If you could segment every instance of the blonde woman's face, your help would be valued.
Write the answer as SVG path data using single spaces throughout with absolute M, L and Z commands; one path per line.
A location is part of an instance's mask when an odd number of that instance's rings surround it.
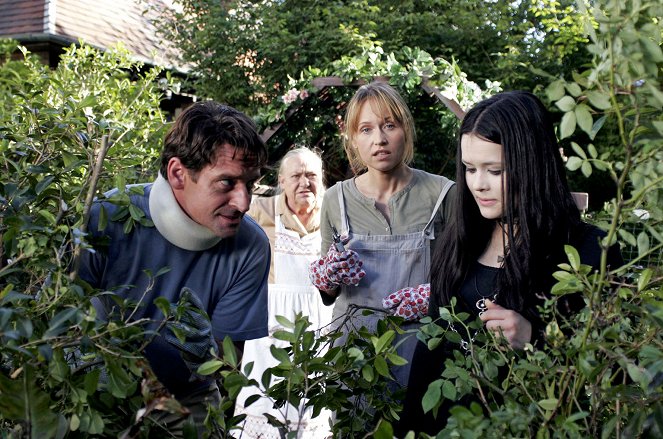
M 389 115 L 376 114 L 371 101 L 365 101 L 362 105 L 359 112 L 359 120 L 357 129 L 353 136 L 353 145 L 357 150 L 360 157 L 369 171 L 386 172 L 392 171 L 403 164 L 403 158 L 405 150 L 405 133 L 403 127 Z

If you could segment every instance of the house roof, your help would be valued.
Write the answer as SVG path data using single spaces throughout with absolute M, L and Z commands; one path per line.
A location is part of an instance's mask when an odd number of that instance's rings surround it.
M 176 48 L 169 42 L 159 37 L 154 22 L 157 14 L 154 9 L 171 8 L 169 0 L 0 0 L 0 36 L 12 38 L 24 43 L 49 41 L 67 46 L 80 40 L 90 45 L 104 49 L 121 42 L 141 61 L 154 65 L 159 65 L 182 71 L 188 70 L 178 61 Z

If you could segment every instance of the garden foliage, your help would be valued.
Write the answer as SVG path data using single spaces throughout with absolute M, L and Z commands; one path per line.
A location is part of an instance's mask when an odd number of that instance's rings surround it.
M 588 18 L 584 31 L 594 60 L 588 67 L 564 76 L 551 76 L 545 95 L 562 114 L 558 134 L 563 143 L 572 138 L 567 168 L 585 174 L 606 173 L 616 190 L 605 211 L 584 217 L 602 226 L 609 233 L 602 243 L 604 250 L 617 241 L 628 259 L 624 267 L 606 267 L 604 255 L 600 269 L 594 272 L 580 264 L 577 251 L 567 246 L 568 263 L 561 264 L 549 299 L 542 311 L 550 323 L 546 328 L 547 344 L 541 348 L 527 347 L 522 351 L 513 351 L 489 334 L 480 331 L 466 353 L 459 347 L 454 358 L 449 359 L 422 399 L 424 410 L 434 412 L 444 400 L 456 401 L 471 393 L 478 401 L 467 407 L 454 407 L 448 423 L 437 437 L 660 437 L 663 433 L 663 272 L 660 255 L 663 244 L 663 111 L 660 73 L 663 66 L 661 6 L 658 2 L 606 1 L 584 10 Z M 304 396 L 310 398 L 308 404 L 317 408 L 347 401 L 349 394 L 328 383 L 322 396 L 319 388 L 309 391 L 310 382 L 323 383 L 330 377 L 345 379 L 335 368 L 340 358 L 333 350 L 325 354 L 325 367 L 311 367 L 318 358 L 300 360 L 297 354 L 304 337 L 313 337 L 310 332 L 296 331 L 289 336 L 293 348 L 279 354 L 280 365 L 265 373 L 265 384 L 275 375 L 284 380 L 265 392 L 280 401 L 297 401 Z M 370 437 L 391 438 L 391 424 L 399 413 L 397 402 L 390 400 L 391 408 L 370 413 L 341 409 L 343 422 L 333 426 L 337 437 Z M 431 348 L 444 341 L 461 343 L 457 333 L 447 330 L 449 322 L 468 336 L 481 327 L 480 321 L 465 326 L 451 308 L 442 308 L 439 322 L 429 321 L 416 336 Z M 383 390 L 373 379 L 390 379 L 377 353 L 356 342 L 348 353 L 358 346 L 368 363 L 357 363 L 364 375 L 339 387 L 349 393 L 360 386 L 370 399 Z M 555 304 L 561 296 L 581 292 L 587 306 L 571 319 L 558 315 Z M 593 142 L 603 137 L 616 138 L 619 143 L 599 152 Z M 378 341 L 388 333 L 380 331 L 376 334 L 363 334 L 360 339 Z M 318 339 L 328 344 L 331 333 Z M 393 81 L 398 86 L 402 78 L 395 74 Z M 638 224 L 637 232 L 632 232 L 634 222 Z M 297 437 L 295 430 L 287 437 Z
M 143 69 L 122 47 L 103 53 L 88 46 L 72 47 L 65 52 L 57 69 L 51 70 L 21 48 L 23 58 L 14 62 L 10 57 L 17 43 L 3 40 L 0 70 L 0 325 L 0 429 L 2 436 L 39 438 L 95 435 L 118 436 L 123 432 L 131 437 L 143 429 L 139 408 L 147 414 L 159 405 L 179 410 L 176 400 L 163 397 L 163 390 L 140 355 L 148 339 L 143 322 L 129 320 L 133 304 L 119 304 L 125 308 L 127 319 L 108 323 L 98 322 L 90 299 L 94 294 L 76 280 L 76 256 L 86 249 L 85 222 L 93 197 L 108 189 L 144 179 L 154 174 L 165 121 L 158 105 L 163 91 L 158 84 L 159 69 Z M 143 220 L 123 199 L 116 202 L 126 204 L 124 224 Z
M 143 321 L 131 321 L 131 310 L 139 304 L 119 303 L 125 310 L 124 320 L 98 322 L 91 299 L 98 294 L 76 279 L 76 256 L 87 250 L 85 222 L 92 198 L 111 188 L 152 179 L 166 121 L 157 107 L 164 91 L 158 69 L 145 69 L 120 48 L 102 53 L 86 46 L 68 48 L 58 68 L 52 71 L 27 54 L 15 62 L 8 57 L 16 44 L 3 41 L 0 69 L 0 407 L 0 430 L 3 437 L 168 436 L 168 432 L 145 420 L 156 409 L 186 414 L 154 378 L 140 351 L 155 333 L 145 332 Z M 583 69 L 550 75 L 545 94 L 552 110 L 560 110 L 559 138 L 568 144 L 568 170 L 586 175 L 605 174 L 617 190 L 602 212 L 586 216 L 608 230 L 603 246 L 617 242 L 631 252 L 626 267 L 602 267 L 595 273 L 579 264 L 576 250 L 567 248 L 568 262 L 560 266 L 546 311 L 549 321 L 546 347 L 513 352 L 486 334 L 478 336 L 466 356 L 460 349 L 421 399 L 425 408 L 432 411 L 445 399 L 455 400 L 468 393 L 479 395 L 479 404 L 456 408 L 440 437 L 660 437 L 663 433 L 663 269 L 660 256 L 663 245 L 663 94 L 661 90 L 663 7 L 655 1 L 600 0 L 585 10 L 579 2 L 578 13 L 587 17 L 582 35 L 560 33 L 561 41 L 586 42 L 593 61 Z M 349 342 L 341 347 L 330 347 L 338 334 L 312 331 L 305 316 L 291 322 L 279 318 L 283 328 L 274 335 L 292 346 L 271 349 L 280 364 L 264 373 L 263 383 L 277 404 L 305 402 L 317 412 L 324 407 L 335 410 L 334 436 L 390 438 L 400 411 L 397 394 L 392 394 L 391 366 L 403 364 L 392 343 L 400 321 L 394 317 L 385 319 L 374 334 L 362 330 L 349 335 Z M 383 50 L 379 44 L 359 38 L 359 51 L 345 53 L 323 69 L 293 74 L 292 79 L 260 117 L 265 125 L 279 120 L 285 112 L 303 102 L 301 91 L 319 96 L 310 84 L 314 77 L 332 73 L 348 81 L 386 75 L 412 102 L 423 98 L 420 85 L 425 76 L 433 86 L 456 88 L 455 98 L 466 106 L 500 87 L 492 82 L 481 90 L 455 66 L 418 49 Z M 229 340 L 224 342 L 223 356 L 202 366 L 199 373 L 216 374 L 231 399 L 249 383 Z M 445 329 L 447 322 L 456 320 L 452 309 L 442 309 L 440 322 L 429 322 L 416 336 L 430 345 L 458 338 Z M 560 296 L 582 292 L 587 308 L 570 320 L 556 314 L 554 304 Z M 231 402 L 224 398 L 223 405 L 210 411 L 209 425 L 224 436 L 242 420 L 227 414 Z M 323 123 L 309 112 L 292 138 L 307 143 L 306 122 L 337 129 L 339 107 L 330 107 Z M 453 144 L 454 116 L 432 110 L 427 117 L 431 124 L 442 125 L 449 147 Z M 127 230 L 146 219 L 121 196 L 122 215 L 108 220 L 123 221 Z M 272 420 L 288 438 L 298 437 L 298 431 Z M 159 303 L 165 321 L 171 317 L 169 304 Z M 424 102 L 415 113 L 437 104 Z M 424 134 L 423 141 L 442 142 Z M 598 143 L 610 138 L 609 149 Z M 430 127 L 417 125 L 421 134 Z

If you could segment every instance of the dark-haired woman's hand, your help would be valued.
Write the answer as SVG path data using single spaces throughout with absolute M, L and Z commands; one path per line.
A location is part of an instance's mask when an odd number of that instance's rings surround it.
M 532 332 L 532 325 L 527 319 L 517 312 L 503 307 L 489 300 L 485 300 L 487 310 L 480 315 L 481 320 L 484 322 L 486 329 L 506 338 L 510 345 L 514 349 L 520 349 L 524 348 L 525 344 L 531 342 Z

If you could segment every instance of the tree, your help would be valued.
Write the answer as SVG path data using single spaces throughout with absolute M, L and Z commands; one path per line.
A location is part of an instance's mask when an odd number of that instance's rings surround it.
M 253 113 L 262 105 L 285 93 L 289 77 L 296 78 L 309 67 L 325 70 L 342 57 L 359 55 L 367 43 L 382 46 L 385 52 L 399 52 L 405 46 L 426 51 L 433 57 L 455 60 L 470 80 L 481 83 L 485 80 L 501 81 L 511 88 L 533 89 L 539 78 L 528 69 L 532 65 L 554 74 L 584 62 L 582 43 L 577 31 L 584 17 L 572 5 L 571 1 L 538 0 L 510 2 L 462 0 L 458 1 L 388 0 L 384 1 L 356 0 L 321 2 L 316 0 L 254 1 L 178 0 L 183 10 L 165 15 L 161 23 L 162 31 L 181 48 L 185 61 L 191 63 L 196 76 L 196 86 L 199 94 L 225 102 Z

